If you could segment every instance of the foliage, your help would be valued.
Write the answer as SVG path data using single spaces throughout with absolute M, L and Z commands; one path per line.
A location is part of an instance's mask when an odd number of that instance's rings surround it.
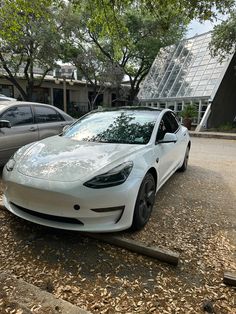
M 196 106 L 192 104 L 188 104 L 188 106 L 187 104 L 181 112 L 180 111 L 180 116 L 185 119 L 191 119 L 197 116 L 198 112 Z
M 60 9 L 55 10 L 52 0 L 43 0 L 39 1 L 35 0 L 30 1 L 22 0 L 7 0 L 0 6 L 0 67 L 4 77 L 13 83 L 18 89 L 24 99 L 30 100 L 34 86 L 40 86 L 46 74 L 55 67 L 55 61 L 58 57 L 59 45 L 61 38 L 57 21 L 60 16 Z M 27 82 L 26 92 L 15 77 L 21 73 Z M 36 69 L 40 69 L 42 75 L 35 78 Z
M 228 55 L 235 52 L 236 48 L 236 8 L 235 10 L 231 12 L 227 20 L 222 22 L 220 25 L 215 26 L 212 38 L 211 45 L 210 43 L 211 52 L 214 57 L 218 56 L 221 61 Z
M 107 129 L 99 133 L 95 136 L 91 137 L 90 141 L 95 141 L 115 143 L 140 144 L 146 144 L 149 140 L 152 133 L 153 128 L 155 124 L 154 122 L 150 122 L 140 123 L 139 121 L 135 121 L 135 118 L 130 116 L 123 112 L 118 116 L 114 119 L 113 123 L 110 124 Z
M 80 36 L 87 45 L 93 43 L 99 48 L 102 54 L 114 64 L 118 64 L 129 79 L 131 88 L 130 93 L 130 100 L 133 101 L 137 94 L 140 84 L 148 72 L 155 57 L 162 47 L 176 43 L 183 35 L 187 25 L 191 19 L 196 18 L 201 20 L 214 19 L 218 11 L 222 13 L 229 11 L 235 0 L 225 0 L 221 1 L 211 0 L 201 0 L 183 1 L 173 0 L 169 1 L 153 0 L 112 0 L 86 0 L 75 1 L 73 3 L 80 16 Z
M 97 86 L 106 79 L 111 82 L 115 82 L 116 86 L 120 85 L 122 75 L 126 74 L 129 78 L 131 87 L 130 99 L 133 100 L 139 88 L 140 83 L 148 72 L 155 57 L 161 47 L 171 44 L 179 40 L 184 33 L 187 24 L 193 17 L 201 20 L 212 19 L 218 11 L 225 12 L 232 7 L 234 0 L 224 0 L 220 1 L 212 0 L 193 0 L 189 1 L 169 0 L 165 1 L 157 0 L 73 0 L 69 1 L 53 0 L 6 0 L 1 2 L 0 11 L 0 68 L 3 76 L 14 84 L 20 92 L 23 99 L 31 99 L 34 86 L 40 86 L 46 74 L 55 67 L 57 59 L 66 60 L 74 62 L 90 84 L 93 83 L 94 89 L 98 95 Z M 26 92 L 16 78 L 20 71 L 27 82 Z M 36 68 L 41 70 L 41 75 L 36 77 L 35 72 Z M 212 10 L 215 6 L 216 10 Z
M 218 126 L 218 127 L 214 129 L 210 129 L 209 131 L 227 132 L 236 133 L 236 124 L 235 122 L 231 123 L 230 122 L 223 124 Z
M 130 96 L 131 102 L 135 97 L 139 89 L 139 85 L 148 72 L 155 57 L 160 48 L 178 41 L 183 35 L 187 21 L 183 16 L 179 15 L 174 11 L 167 10 L 167 7 L 160 6 L 159 11 L 159 17 L 153 15 L 142 5 L 140 1 L 133 2 L 129 1 L 124 5 L 125 2 L 117 2 L 117 5 L 109 9 L 110 2 L 103 1 L 106 5 L 107 10 L 102 10 L 100 1 L 94 1 L 80 1 L 76 8 L 80 23 L 77 24 L 76 38 L 80 39 L 79 44 L 88 49 L 89 45 L 100 56 L 97 61 L 101 58 L 107 63 L 121 70 L 129 79 L 131 87 Z M 71 44 L 79 50 L 78 45 L 73 39 Z M 97 18 L 93 15 L 97 13 Z M 96 4 L 98 6 L 95 11 Z
M 125 88 L 121 89 L 121 85 L 124 75 L 123 70 L 118 64 L 114 63 L 103 55 L 96 45 L 93 44 L 87 45 L 73 39 L 73 43 L 63 46 L 67 49 L 63 52 L 63 56 L 64 60 L 70 62 L 77 67 L 78 75 L 79 77 L 86 80 L 92 89 L 92 98 L 88 99 L 89 103 L 90 110 L 94 108 L 97 99 L 99 95 L 103 93 L 107 89 L 113 90 L 119 88 L 119 94 L 121 90 L 125 93 Z

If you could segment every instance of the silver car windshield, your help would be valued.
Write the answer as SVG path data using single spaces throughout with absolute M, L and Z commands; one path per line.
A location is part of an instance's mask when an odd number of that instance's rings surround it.
M 149 141 L 155 124 L 160 111 L 156 110 L 121 110 L 117 111 L 96 112 L 87 115 L 82 118 L 75 124 L 67 130 L 63 136 L 69 138 L 79 141 L 88 141 L 108 143 L 137 144 L 147 144 Z

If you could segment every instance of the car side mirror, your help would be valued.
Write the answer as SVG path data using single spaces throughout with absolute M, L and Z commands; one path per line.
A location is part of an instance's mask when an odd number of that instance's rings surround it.
M 65 125 L 63 128 L 62 133 L 63 131 L 63 135 L 69 127 L 69 125 Z
M 169 143 L 175 143 L 177 142 L 177 138 L 176 134 L 172 133 L 166 133 L 163 139 L 159 141 L 158 140 L 158 144 Z
M 6 120 L 0 120 L 0 128 L 11 128 L 11 124 L 10 121 Z

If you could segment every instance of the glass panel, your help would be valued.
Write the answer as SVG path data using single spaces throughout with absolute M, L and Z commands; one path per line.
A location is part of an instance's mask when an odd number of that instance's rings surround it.
M 35 110 L 36 122 L 39 123 L 45 123 L 61 121 L 63 120 L 62 116 L 55 110 L 54 109 L 42 106 L 34 106 Z
M 203 34 L 187 40 L 183 40 L 180 44 L 163 49 L 154 62 L 150 71 L 141 87 L 138 95 L 139 99 L 155 99 L 155 100 L 172 97 L 193 96 L 202 96 L 211 94 L 215 88 L 219 78 L 228 61 L 226 58 L 221 65 L 217 59 L 218 58 L 212 58 L 209 52 L 208 45 L 211 39 L 211 34 Z
M 33 123 L 33 118 L 31 108 L 30 106 L 15 106 L 13 107 L 12 107 L 2 114 L 0 118 L 3 120 L 7 120 L 10 121 L 11 125 L 11 126 L 15 126 L 31 124 Z
M 182 103 L 178 103 L 177 106 L 177 111 L 182 111 Z
M 13 85 L 4 84 L 0 84 L 0 93 L 4 95 L 5 96 L 10 97 L 14 97 L 13 89 Z
M 147 144 L 149 141 L 154 127 L 160 111 L 156 110 L 125 110 L 91 113 L 81 118 L 66 131 L 63 136 L 78 141 L 100 142 L 107 143 L 141 144 Z

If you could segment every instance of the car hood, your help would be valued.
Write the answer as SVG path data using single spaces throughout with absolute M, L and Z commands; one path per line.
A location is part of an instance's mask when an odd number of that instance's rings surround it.
M 143 149 L 143 145 L 118 144 L 87 142 L 79 142 L 71 139 L 58 136 L 54 136 L 35 143 L 25 151 L 17 161 L 17 171 L 25 175 L 42 179 L 53 181 L 82 181 L 87 180 L 94 176 L 105 172 L 125 161 L 131 159 L 127 157 L 141 149 Z

